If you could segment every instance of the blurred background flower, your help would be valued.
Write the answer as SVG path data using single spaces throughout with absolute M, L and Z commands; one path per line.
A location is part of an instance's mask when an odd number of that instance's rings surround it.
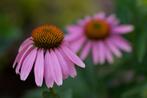
M 86 63 L 87 66 L 85 70 L 78 69 L 78 76 L 74 79 L 69 78 L 65 81 L 63 86 L 55 89 L 63 98 L 111 98 L 147 98 L 146 92 L 147 92 L 147 59 L 146 61 L 147 55 L 147 28 L 146 30 L 147 24 L 147 5 L 146 0 L 68 0 L 70 1 L 64 0 L 61 1 L 57 0 L 52 1 L 50 0 L 1 0 L 0 3 L 0 89 L 0 98 L 41 98 L 42 91 L 46 90 L 46 86 L 40 89 L 36 89 L 33 75 L 30 75 L 26 82 L 19 81 L 19 76 L 16 76 L 14 71 L 12 67 L 13 62 L 17 53 L 17 50 L 22 41 L 26 38 L 31 34 L 33 28 L 41 24 L 47 23 L 51 23 L 56 25 L 64 30 L 65 25 L 75 23 L 77 19 L 82 18 L 87 15 L 92 15 L 100 11 L 104 11 L 108 14 L 115 13 L 118 18 L 119 18 L 121 23 L 125 24 L 129 23 L 135 26 L 134 32 L 124 36 L 127 39 L 132 43 L 133 49 L 133 54 L 125 54 L 122 58 L 117 60 L 114 64 L 110 65 L 105 64 L 102 66 L 93 66 L 93 64 L 90 56 L 87 58 Z
M 80 50 L 80 57 L 84 60 L 86 59 L 88 55 L 92 53 L 92 57 L 94 65 L 95 64 L 103 64 L 107 62 L 111 65 L 114 61 L 113 56 L 114 55 L 117 57 L 121 57 L 122 55 L 121 51 L 119 50 L 122 50 L 126 52 L 131 52 L 132 50 L 131 46 L 128 41 L 125 40 L 122 35 L 126 34 L 133 31 L 134 29 L 133 25 L 124 24 L 120 24 L 119 20 L 118 20 L 114 14 L 109 16 L 105 16 L 107 15 L 103 12 L 99 13 L 98 13 L 93 16 L 87 16 L 83 19 L 79 20 L 77 24 L 68 25 L 67 27 L 67 31 L 68 33 L 66 37 L 66 41 L 67 40 L 72 44 L 70 44 L 72 49 L 76 52 L 79 52 Z

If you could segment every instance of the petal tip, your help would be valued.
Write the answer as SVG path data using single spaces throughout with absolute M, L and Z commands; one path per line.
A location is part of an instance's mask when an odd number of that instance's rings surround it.
M 131 32 L 136 28 L 132 25 L 129 25 L 128 27 L 128 31 Z
M 42 86 L 42 83 L 36 83 L 37 86 L 40 87 Z
M 81 68 L 85 68 L 86 65 L 84 63 L 80 65 Z
M 77 74 L 70 77 L 75 78 L 77 75 Z
M 64 81 L 61 81 L 57 83 L 58 86 L 62 86 L 63 82 Z
M 23 82 L 24 80 L 25 82 L 26 78 L 22 76 L 20 78 Z

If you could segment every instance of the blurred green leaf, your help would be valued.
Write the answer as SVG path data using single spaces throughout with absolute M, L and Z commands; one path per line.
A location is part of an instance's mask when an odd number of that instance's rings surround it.
M 128 91 L 121 95 L 123 96 L 120 98 L 142 98 L 142 96 L 140 94 L 140 88 L 136 87 L 138 88 L 134 88 Z
M 30 90 L 26 91 L 26 92 L 22 98 L 42 98 L 42 93 L 44 89 L 32 89 L 34 90 Z
M 1 52 L 5 53 L 3 51 L 7 48 L 12 44 L 14 40 L 17 40 L 15 39 L 21 36 L 20 28 L 19 30 L 14 24 L 12 24 L 8 16 L 4 14 L 1 14 L 0 12 L 0 54 Z
M 25 98 L 73 98 L 72 95 L 73 97 L 72 90 L 70 89 L 59 90 L 59 88 L 57 89 L 53 89 L 56 91 L 52 91 L 50 90 L 46 87 L 42 87 L 42 88 L 30 90 L 26 92 L 26 94 L 22 97 Z
M 60 98 L 58 95 L 51 91 L 43 91 L 42 95 L 43 97 L 44 98 Z
M 60 93 L 60 98 L 73 98 L 73 94 L 71 89 L 66 89 L 65 91 L 61 92 Z
M 147 39 L 147 32 L 142 32 L 141 34 L 140 32 L 140 37 L 138 39 L 138 56 L 139 62 L 142 62 L 143 58 L 144 59 L 147 49 L 147 43 L 146 45 Z
M 137 3 L 139 7 L 142 7 L 140 8 L 144 11 L 147 11 L 147 0 L 137 0 L 138 2 Z

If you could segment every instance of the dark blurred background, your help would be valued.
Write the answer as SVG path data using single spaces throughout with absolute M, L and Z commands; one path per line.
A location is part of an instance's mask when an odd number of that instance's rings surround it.
M 79 19 L 87 15 L 92 15 L 100 11 L 104 11 L 108 14 L 114 13 L 120 19 L 121 23 L 132 24 L 135 26 L 135 31 L 132 33 L 125 36 L 132 44 L 133 49 L 133 53 L 129 54 L 124 54 L 124 57 L 120 59 L 116 59 L 115 63 L 111 65 L 107 64 L 100 66 L 96 66 L 92 65 L 90 56 L 86 61 L 87 66 L 85 70 L 78 69 L 78 76 L 74 79 L 69 78 L 68 80 L 65 80 L 63 87 L 57 87 L 56 89 L 62 97 L 60 98 L 147 98 L 147 0 L 52 0 L 1 0 L 0 3 L 0 98 L 42 98 L 40 93 L 48 88 L 44 87 L 38 89 L 35 84 L 33 74 L 30 75 L 26 82 L 20 81 L 19 76 L 15 74 L 15 70 L 12 69 L 13 62 L 17 53 L 19 46 L 24 39 L 30 36 L 32 29 L 42 24 L 49 23 L 54 24 L 61 28 L 65 32 L 65 26 L 69 24 L 74 23 Z

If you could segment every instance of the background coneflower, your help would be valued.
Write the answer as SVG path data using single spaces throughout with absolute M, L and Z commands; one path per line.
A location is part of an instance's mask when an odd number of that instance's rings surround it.
M 122 55 L 121 51 L 119 50 L 122 50 L 126 52 L 131 52 L 132 50 L 131 46 L 130 45 L 122 36 L 124 34 L 126 34 L 134 30 L 132 25 L 121 25 L 117 19 L 114 15 L 109 15 L 111 16 L 106 17 L 105 13 L 99 13 L 93 16 L 92 17 L 88 16 L 84 19 L 83 20 L 79 20 L 77 24 L 67 26 L 67 32 L 70 33 L 66 36 L 66 40 L 67 40 L 71 43 L 72 49 L 76 52 L 80 50 L 81 48 L 80 56 L 82 59 L 86 59 L 91 49 L 92 51 L 93 60 L 94 64 L 98 64 L 98 63 L 102 64 L 106 61 L 108 61 L 110 63 L 114 62 L 113 61 L 113 54 L 118 57 L 121 57 Z

